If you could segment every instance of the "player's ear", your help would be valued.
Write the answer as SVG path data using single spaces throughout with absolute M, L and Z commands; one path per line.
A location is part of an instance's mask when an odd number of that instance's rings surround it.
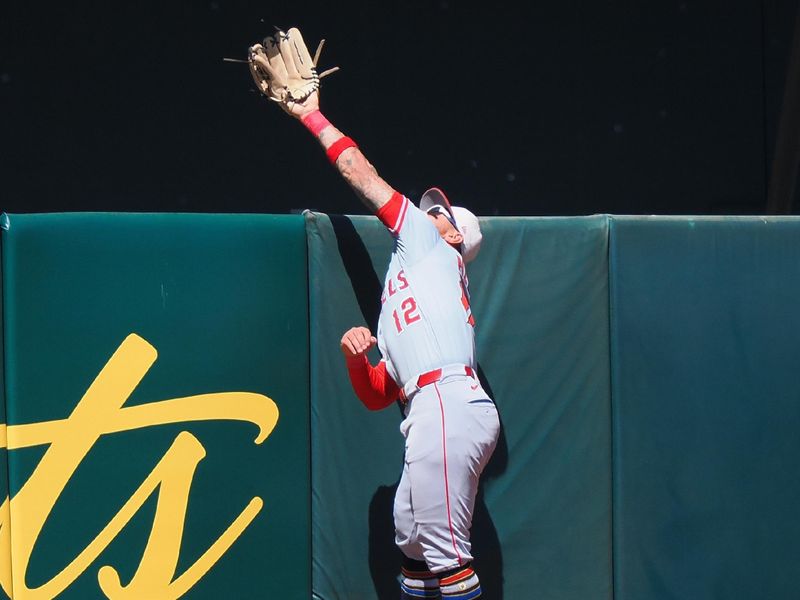
M 445 239 L 448 243 L 456 245 L 462 244 L 463 240 L 463 236 L 460 231 L 456 229 L 452 229 L 445 234 Z

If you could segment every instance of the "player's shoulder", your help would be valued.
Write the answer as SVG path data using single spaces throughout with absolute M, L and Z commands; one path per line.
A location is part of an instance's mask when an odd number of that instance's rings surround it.
M 392 234 L 397 237 L 402 236 L 406 237 L 410 234 L 421 233 L 428 236 L 432 232 L 438 236 L 435 226 L 422 210 L 418 207 L 405 195 L 395 192 L 387 203 L 382 206 L 376 213 L 378 217 Z
M 413 205 L 407 197 L 395 191 L 387 202 L 376 211 L 376 215 L 393 235 L 397 235 L 401 229 L 405 220 L 409 207 Z

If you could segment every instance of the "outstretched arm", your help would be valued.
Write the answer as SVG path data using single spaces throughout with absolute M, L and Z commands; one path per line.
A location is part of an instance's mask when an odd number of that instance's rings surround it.
M 276 103 L 285 111 L 302 122 L 317 139 L 326 152 L 330 161 L 339 171 L 365 205 L 375 213 L 395 196 L 402 198 L 380 176 L 351 139 L 345 136 L 328 121 L 319 110 L 319 80 L 339 67 L 317 75 L 316 69 L 322 45 L 320 44 L 314 57 L 312 58 L 299 31 L 292 27 L 288 32 L 278 31 L 275 35 L 264 40 L 264 45 L 256 44 L 249 48 L 248 61 L 252 77 L 261 92 Z
M 381 178 L 373 166 L 355 144 L 325 118 L 319 110 L 318 91 L 314 93 L 302 103 L 289 102 L 286 106 L 286 110 L 303 123 L 316 138 L 327 154 L 332 163 L 366 206 L 374 213 L 390 200 L 395 190 Z

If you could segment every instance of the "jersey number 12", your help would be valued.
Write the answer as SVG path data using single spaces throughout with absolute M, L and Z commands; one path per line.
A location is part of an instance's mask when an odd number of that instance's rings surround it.
M 413 297 L 407 297 L 401 304 L 400 309 L 401 313 L 398 313 L 398 309 L 395 309 L 392 314 L 397 331 L 398 334 L 402 333 L 405 327 L 412 324 L 421 318 L 415 301 Z

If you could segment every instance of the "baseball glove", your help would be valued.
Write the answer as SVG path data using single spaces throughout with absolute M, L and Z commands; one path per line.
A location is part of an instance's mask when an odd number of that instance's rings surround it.
M 332 68 L 318 75 L 316 67 L 325 40 L 321 40 L 313 59 L 311 57 L 300 32 L 297 28 L 291 28 L 286 32 L 278 30 L 275 35 L 266 37 L 261 44 L 255 44 L 249 48 L 248 61 L 252 76 L 259 90 L 269 99 L 286 105 L 292 102 L 302 102 L 319 89 L 321 78 L 336 71 L 338 67 Z

